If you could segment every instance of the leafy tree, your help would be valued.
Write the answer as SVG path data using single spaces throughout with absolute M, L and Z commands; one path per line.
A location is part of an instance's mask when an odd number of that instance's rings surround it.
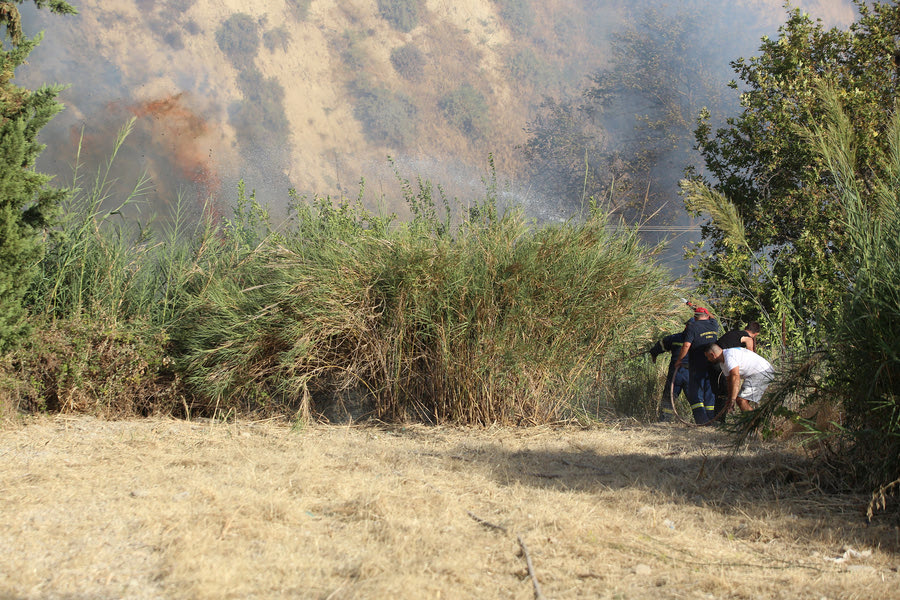
M 692 151 L 692 132 L 697 114 L 703 106 L 709 106 L 714 114 L 724 114 L 725 98 L 718 90 L 724 77 L 710 67 L 712 52 L 723 41 L 709 35 L 710 29 L 701 23 L 710 20 L 720 20 L 722 8 L 709 7 L 703 11 L 684 9 L 676 10 L 649 8 L 612 39 L 610 66 L 593 74 L 579 99 L 571 100 L 545 100 L 538 117 L 526 128 L 531 137 L 523 148 L 536 174 L 544 183 L 543 192 L 565 198 L 577 207 L 587 196 L 608 197 L 614 208 L 631 218 L 639 218 L 665 205 L 665 216 L 671 217 L 680 203 L 674 201 L 685 159 Z
M 900 91 L 900 5 L 855 1 L 860 18 L 847 29 L 827 29 L 796 8 L 788 11 L 788 18 L 775 39 L 764 37 L 757 56 L 738 59 L 731 64 L 739 79 L 741 112 L 717 129 L 711 125 L 708 112 L 702 115 L 695 133 L 706 170 L 700 179 L 731 200 L 745 226 L 746 246 L 730 248 L 728 232 L 713 222 L 703 226 L 702 240 L 689 255 L 698 259 L 694 271 L 704 293 L 713 298 L 720 315 L 737 319 L 769 315 L 787 331 L 792 327 L 798 341 L 813 337 L 816 324 L 838 308 L 842 278 L 838 264 L 846 246 L 845 230 L 833 192 L 833 176 L 804 138 L 803 130 L 820 121 L 825 113 L 816 92 L 823 80 L 833 86 L 851 122 L 858 149 L 855 156 L 856 176 L 866 191 L 871 181 L 883 177 L 887 143 L 886 127 Z
M 63 107 L 56 99 L 61 87 L 45 87 L 33 91 L 22 88 L 12 82 L 16 68 L 23 63 L 31 51 L 41 40 L 41 34 L 29 39 L 22 30 L 18 6 L 22 1 L 0 3 L 0 25 L 5 27 L 4 43 L 0 50 L 0 350 L 9 348 L 24 331 L 23 321 L 24 309 L 22 301 L 44 249 L 43 233 L 52 223 L 65 192 L 48 186 L 51 177 L 34 171 L 35 161 L 44 147 L 35 140 L 39 132 Z M 53 13 L 74 14 L 76 9 L 61 0 L 33 0 L 38 8 L 48 7 Z

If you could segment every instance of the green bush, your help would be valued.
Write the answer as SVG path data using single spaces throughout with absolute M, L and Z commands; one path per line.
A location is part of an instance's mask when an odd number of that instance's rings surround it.
M 263 36 L 263 43 L 270 52 L 274 52 L 277 48 L 281 48 L 282 51 L 287 52 L 291 39 L 290 34 L 286 28 L 282 26 L 265 32 Z
M 308 15 L 309 8 L 312 0 L 287 0 L 287 5 L 290 13 L 296 20 L 301 21 L 305 20 Z
M 140 321 L 115 324 L 118 319 L 106 320 L 95 316 L 89 320 L 80 318 L 37 322 L 34 334 L 29 337 L 18 358 L 6 357 L 0 361 L 0 397 L 11 408 L 26 412 L 57 412 L 89 414 L 104 418 L 123 418 L 141 416 L 179 414 L 186 405 L 176 377 L 170 370 L 165 352 L 165 335 L 160 330 Z
M 417 109 L 410 99 L 406 96 L 383 87 L 369 88 L 358 85 L 354 93 L 354 116 L 363 124 L 366 137 L 373 142 L 399 148 L 407 147 L 415 138 Z
M 495 3 L 499 5 L 500 16 L 515 34 L 523 34 L 528 33 L 535 23 L 535 16 L 531 4 L 531 0 L 494 0 Z
M 236 68 L 243 69 L 252 66 L 259 49 L 260 39 L 258 23 L 251 17 L 244 13 L 236 13 L 223 22 L 216 32 L 216 41 L 219 47 L 226 55 Z
M 265 78 L 257 68 L 243 70 L 238 74 L 237 84 L 244 98 L 229 111 L 230 121 L 237 131 L 239 144 L 249 153 L 262 148 L 273 148 L 280 149 L 289 143 L 290 124 L 284 110 L 284 89 L 276 78 Z
M 439 108 L 450 123 L 470 138 L 480 138 L 485 137 L 489 130 L 490 124 L 489 109 L 484 96 L 468 83 L 464 83 L 442 98 L 439 102 Z
M 418 81 L 422 78 L 424 66 L 426 61 L 423 53 L 418 47 L 413 44 L 406 44 L 392 50 L 390 56 L 390 61 L 398 73 L 404 78 L 410 81 Z
M 395 28 L 404 32 L 409 32 L 418 25 L 425 9 L 425 5 L 423 0 L 378 0 L 378 8 L 381 15 L 387 21 Z
M 183 353 L 179 362 L 192 389 L 221 411 L 290 410 L 304 416 L 320 411 L 317 401 L 330 390 L 352 389 L 368 398 L 378 419 L 465 423 L 541 423 L 575 415 L 574 400 L 604 381 L 605 373 L 596 371 L 604 357 L 619 356 L 623 340 L 633 343 L 649 339 L 658 319 L 670 312 L 672 290 L 663 271 L 653 265 L 634 233 L 611 233 L 603 216 L 596 212 L 588 222 L 535 229 L 518 211 L 501 214 L 490 197 L 476 204 L 456 227 L 437 217 L 429 185 L 420 183 L 417 191 L 407 182 L 403 185 L 414 215 L 412 222 L 393 226 L 356 205 L 323 199 L 294 205 L 294 226 L 271 241 L 263 240 L 238 261 L 222 265 L 222 275 L 198 272 L 195 300 L 174 334 Z
M 546 85 L 548 81 L 552 80 L 554 76 L 546 62 L 540 59 L 530 47 L 524 47 L 508 57 L 505 64 L 507 70 L 514 80 L 531 86 L 542 85 Z
M 349 30 L 345 30 L 341 37 L 334 41 L 345 67 L 348 72 L 360 72 L 364 70 L 367 64 L 368 60 L 366 49 L 361 42 L 367 37 L 368 33 Z

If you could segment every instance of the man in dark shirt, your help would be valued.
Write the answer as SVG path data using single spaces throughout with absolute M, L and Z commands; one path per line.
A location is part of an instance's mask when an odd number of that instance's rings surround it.
M 750 322 L 744 330 L 733 330 L 726 333 L 718 338 L 717 345 L 723 349 L 742 347 L 755 352 L 755 338 L 760 334 L 760 325 L 756 322 Z
M 664 422 L 671 421 L 675 414 L 673 403 L 687 386 L 689 378 L 687 364 L 682 364 L 680 368 L 675 368 L 677 357 L 683 344 L 683 331 L 665 337 L 658 341 L 649 351 L 653 361 L 656 361 L 657 356 L 665 352 L 671 353 L 666 380 L 664 385 L 659 421 Z
M 697 424 L 705 424 L 715 416 L 715 395 L 711 389 L 710 375 L 711 367 L 704 353 L 709 346 L 717 341 L 719 328 L 717 321 L 712 318 L 708 310 L 702 307 L 696 307 L 693 321 L 689 321 L 683 333 L 683 344 L 674 367 L 679 369 L 687 357 L 689 373 L 689 381 L 687 389 L 687 397 L 690 404 L 694 419 Z

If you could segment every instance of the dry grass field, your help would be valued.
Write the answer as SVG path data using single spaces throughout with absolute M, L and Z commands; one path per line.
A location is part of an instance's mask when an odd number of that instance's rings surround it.
M 887 516 L 867 527 L 863 517 L 866 497 L 825 495 L 818 490 L 802 456 L 780 444 L 757 443 L 734 454 L 721 432 L 664 425 L 619 425 L 595 428 L 459 429 L 418 426 L 317 426 L 296 430 L 275 422 L 200 423 L 171 420 L 105 421 L 58 416 L 3 426 L 0 436 L 0 599 L 189 598 L 512 598 L 734 598 L 900 598 L 898 530 Z

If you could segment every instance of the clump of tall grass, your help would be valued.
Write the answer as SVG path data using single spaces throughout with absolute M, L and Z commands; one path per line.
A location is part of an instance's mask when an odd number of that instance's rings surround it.
M 173 205 L 172 214 L 155 223 L 148 223 L 142 213 L 145 195 L 152 184 L 146 176 L 140 176 L 131 189 L 121 196 L 111 175 L 119 152 L 135 123 L 132 119 L 119 131 L 108 160 L 87 182 L 82 172 L 79 147 L 73 174 L 72 191 L 62 207 L 62 218 L 48 240 L 46 254 L 39 266 L 39 272 L 28 298 L 32 315 L 50 319 L 80 318 L 124 323 L 133 319 L 147 320 L 162 330 L 170 324 L 177 310 L 175 295 L 183 288 L 181 280 L 198 260 L 202 261 L 214 234 L 210 213 L 191 214 L 186 203 L 180 200 Z
M 60 411 L 83 412 L 110 417 L 137 414 L 180 412 L 183 406 L 177 375 L 169 367 L 167 332 L 180 306 L 177 296 L 183 289 L 182 280 L 203 253 L 194 251 L 210 240 L 210 221 L 187 214 L 186 204 L 178 202 L 170 219 L 152 228 L 140 220 L 143 197 L 151 183 L 145 176 L 139 177 L 132 188 L 121 196 L 111 175 L 117 156 L 133 125 L 133 119 L 119 131 L 108 161 L 89 178 L 84 175 L 78 152 L 71 190 L 62 207 L 60 222 L 47 238 L 45 255 L 26 299 L 34 332 L 16 354 L 0 359 L 0 401 L 8 407 L 28 411 Z
M 585 221 L 538 228 L 515 209 L 500 210 L 491 192 L 451 226 L 449 212 L 440 218 L 429 184 L 403 186 L 415 218 L 405 224 L 369 213 L 358 202 L 333 204 L 326 199 L 295 203 L 293 227 L 258 237 L 218 275 L 201 274 L 190 284 L 194 300 L 175 332 L 181 367 L 192 390 L 206 398 L 206 406 L 218 411 L 289 410 L 306 417 L 338 390 L 350 389 L 367 399 L 376 418 L 476 424 L 497 423 L 542 423 L 572 416 L 574 401 L 588 389 L 598 390 L 608 374 L 600 369 L 604 358 L 622 357 L 622 347 L 648 339 L 671 310 L 673 292 L 666 272 L 656 265 L 633 231 L 613 231 L 598 209 Z
M 837 435 L 850 443 L 854 478 L 870 486 L 896 486 L 900 478 L 900 349 L 897 345 L 897 336 L 900 331 L 900 179 L 900 109 L 896 110 L 886 130 L 891 146 L 884 177 L 865 187 L 856 177 L 855 141 L 851 125 L 834 90 L 824 85 L 819 91 L 828 110 L 828 120 L 808 133 L 809 140 L 834 175 L 837 199 L 843 209 L 848 246 L 842 265 L 844 300 L 840 319 L 829 324 L 828 359 L 833 372 L 827 386 L 840 396 L 846 420 Z
M 353 398 L 379 419 L 476 424 L 499 423 L 539 423 L 599 412 L 601 405 L 638 414 L 613 396 L 633 350 L 651 338 L 673 311 L 675 294 L 667 272 L 655 263 L 652 249 L 642 246 L 635 231 L 613 228 L 596 206 L 586 220 L 539 227 L 517 209 L 498 206 L 495 178 L 488 182 L 486 195 L 463 209 L 426 181 L 400 182 L 411 216 L 407 222 L 363 208 L 363 187 L 355 200 L 291 197 L 288 221 L 276 225 L 264 204 L 241 186 L 230 217 L 214 219 L 208 209 L 196 216 L 178 201 L 171 214 L 148 224 L 138 213 L 147 181 L 143 177 L 122 199 L 112 193 L 111 166 L 129 131 L 130 123 L 120 133 L 109 161 L 82 190 L 78 169 L 64 220 L 52 238 L 30 297 L 32 317 L 40 324 L 29 351 L 0 370 L 18 375 L 21 386 L 2 386 L 25 410 L 71 410 L 111 416 L 165 411 L 188 414 L 288 413 L 306 419 L 321 415 L 337 400 Z M 632 369 L 626 377 L 637 390 L 642 371 Z

